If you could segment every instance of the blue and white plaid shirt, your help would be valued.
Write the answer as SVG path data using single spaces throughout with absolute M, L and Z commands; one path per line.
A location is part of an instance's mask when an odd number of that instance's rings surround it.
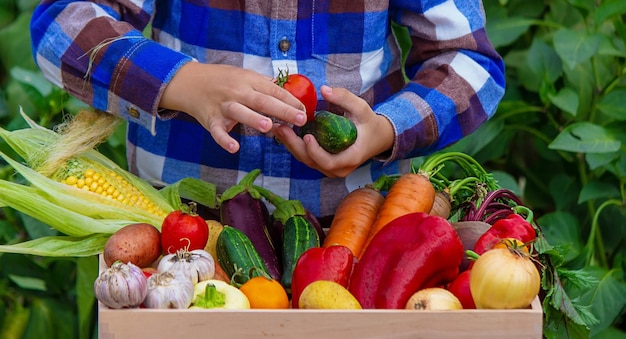
M 262 172 L 257 183 L 286 198 L 301 200 L 307 208 L 319 216 L 332 215 L 338 203 L 350 190 L 371 182 L 384 173 L 393 174 L 409 171 L 409 158 L 434 152 L 471 133 L 494 113 L 505 89 L 503 61 L 490 44 L 485 29 L 485 19 L 481 0 L 355 0 L 333 1 L 131 0 L 111 1 L 44 0 L 35 11 L 31 24 L 34 59 L 48 79 L 93 107 L 128 119 L 127 152 L 130 170 L 157 186 L 173 182 L 186 177 L 197 177 L 216 184 L 220 192 L 236 182 L 246 173 L 258 167 Z M 241 151 L 232 156 L 220 148 L 207 131 L 185 113 L 160 112 L 158 104 L 165 87 L 179 68 L 194 59 L 200 62 L 229 64 L 254 70 L 275 77 L 279 68 L 307 75 L 316 86 L 344 87 L 366 100 L 377 114 L 385 115 L 392 123 L 396 133 L 394 148 L 382 157 L 366 163 L 345 179 L 329 179 L 296 160 L 268 134 L 262 134 L 244 126 L 238 126 L 231 133 L 241 144 Z M 402 71 L 401 52 L 391 27 L 392 21 L 407 28 L 413 42 L 403 69 L 411 80 L 408 84 Z M 318 109 L 333 109 L 319 97 Z M 152 31 L 149 40 L 142 33 L 150 23 Z M 101 48 L 91 61 L 89 55 L 102 41 Z M 280 49 L 281 41 L 290 43 L 287 50 Z

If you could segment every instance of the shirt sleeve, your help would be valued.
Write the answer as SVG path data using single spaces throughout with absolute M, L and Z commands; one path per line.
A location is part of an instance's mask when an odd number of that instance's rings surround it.
M 69 93 L 93 107 L 135 122 L 154 132 L 154 126 L 158 111 L 158 104 L 165 88 L 177 70 L 192 58 L 146 38 L 142 32 L 149 22 L 152 12 L 150 1 L 67 1 L 45 0 L 36 9 L 31 20 L 31 35 L 34 59 L 46 78 Z
M 405 72 L 410 81 L 403 89 L 385 101 L 374 107 L 375 112 L 384 116 L 392 123 L 396 137 L 392 151 L 380 155 L 377 160 L 386 161 L 428 154 L 446 147 L 471 133 L 494 114 L 505 90 L 504 67 L 502 59 L 494 49 L 487 36 L 485 28 L 485 14 L 480 0 L 457 1 L 450 0 L 434 1 L 395 0 L 390 2 L 390 14 L 393 21 L 407 28 L 410 35 L 411 45 L 405 65 Z

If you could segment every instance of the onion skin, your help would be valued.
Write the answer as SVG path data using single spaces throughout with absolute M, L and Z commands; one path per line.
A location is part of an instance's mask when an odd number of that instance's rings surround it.
M 406 304 L 405 309 L 416 310 L 434 310 L 438 311 L 451 310 L 459 310 L 463 309 L 462 305 L 458 298 L 448 290 L 437 287 L 429 288 L 422 289 L 414 293 L 409 299 Z
M 478 309 L 516 309 L 528 307 L 538 294 L 540 289 L 540 273 L 528 255 L 514 249 L 498 248 L 489 250 L 483 254 L 475 261 L 470 274 L 470 290 L 475 303 Z
M 447 192 L 443 191 L 438 191 L 435 193 L 435 197 L 433 205 L 429 213 L 431 215 L 435 215 L 445 218 L 443 219 L 448 219 L 450 216 L 452 208 L 451 203 L 451 197 Z
M 465 250 L 473 250 L 475 245 L 477 241 L 485 232 L 491 228 L 491 225 L 485 222 L 481 221 L 459 221 L 457 222 L 453 222 L 451 223 L 453 227 L 459 236 L 463 244 Z M 462 272 L 470 268 L 472 264 L 472 260 L 471 260 L 466 256 L 465 255 L 458 270 Z

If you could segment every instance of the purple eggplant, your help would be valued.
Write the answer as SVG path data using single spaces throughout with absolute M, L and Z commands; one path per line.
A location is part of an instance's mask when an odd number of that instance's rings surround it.
M 254 180 L 260 174 L 260 170 L 254 170 L 249 173 L 236 185 L 231 187 L 224 192 L 220 199 L 220 218 L 223 225 L 231 226 L 240 230 L 248 237 L 265 263 L 272 278 L 280 281 L 282 274 L 282 268 L 278 252 L 270 235 L 271 219 L 267 208 L 259 193 L 253 185 Z

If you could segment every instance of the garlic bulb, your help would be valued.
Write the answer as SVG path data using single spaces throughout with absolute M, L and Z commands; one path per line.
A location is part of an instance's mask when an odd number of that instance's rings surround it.
M 110 308 L 116 309 L 137 307 L 142 303 L 147 293 L 147 279 L 139 267 L 131 263 L 125 264 L 119 261 L 112 264 L 112 266 L 101 273 L 94 283 L 94 289 L 95 297 L 103 304 Z
M 159 273 L 155 273 L 148 278 L 148 292 L 143 304 L 148 308 L 173 309 L 181 309 L 188 308 L 191 304 L 194 294 L 194 285 L 187 277 L 175 272 L 169 271 Z
M 159 272 L 173 271 L 189 278 L 194 285 L 201 281 L 207 280 L 213 278 L 215 273 L 215 264 L 214 259 L 211 254 L 206 251 L 201 249 L 189 251 L 184 249 L 176 252 L 176 253 L 165 255 L 161 260 L 157 268 Z

